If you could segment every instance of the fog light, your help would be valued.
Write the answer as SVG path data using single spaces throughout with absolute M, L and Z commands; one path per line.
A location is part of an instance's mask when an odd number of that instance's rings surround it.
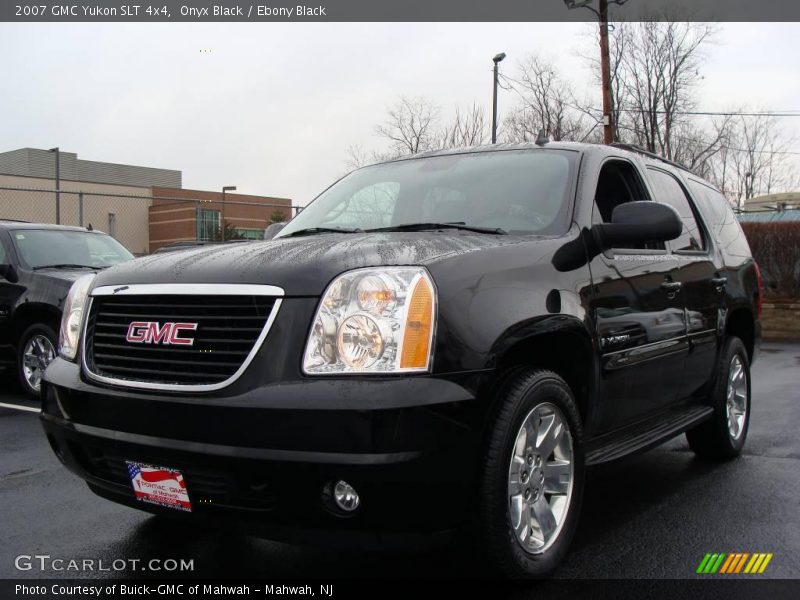
M 335 483 L 333 490 L 333 498 L 338 508 L 346 512 L 352 512 L 356 510 L 361 502 L 358 494 L 352 486 L 344 481 L 340 480 Z

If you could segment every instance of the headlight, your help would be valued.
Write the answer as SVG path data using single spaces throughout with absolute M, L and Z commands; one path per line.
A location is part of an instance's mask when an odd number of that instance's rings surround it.
M 85 307 L 91 285 L 94 279 L 95 274 L 86 274 L 74 282 L 65 300 L 60 329 L 58 350 L 60 355 L 67 360 L 74 360 L 77 354 Z
M 423 267 L 385 267 L 360 269 L 342 274 L 333 281 L 322 296 L 306 346 L 302 370 L 307 374 L 426 372 L 430 367 L 436 304 L 435 290 L 430 275 Z

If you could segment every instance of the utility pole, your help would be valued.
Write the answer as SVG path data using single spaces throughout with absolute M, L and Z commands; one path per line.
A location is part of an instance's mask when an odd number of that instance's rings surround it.
M 594 13 L 598 18 L 600 34 L 600 41 L 602 92 L 604 139 L 604 143 L 609 144 L 614 143 L 613 103 L 611 89 L 611 84 L 609 40 L 608 7 L 609 3 L 620 5 L 624 4 L 628 0 L 599 0 L 599 10 L 594 9 L 590 4 L 594 0 L 563 0 L 568 9 L 586 8 Z
M 225 233 L 226 217 L 226 192 L 231 191 L 236 191 L 238 187 L 234 186 L 224 186 L 222 189 L 222 200 L 221 223 L 221 241 L 225 241 L 224 238 Z
M 611 86 L 609 41 L 608 32 L 608 0 L 599 0 L 599 16 L 602 84 L 603 106 L 604 144 L 610 144 L 614 142 L 614 133 Z

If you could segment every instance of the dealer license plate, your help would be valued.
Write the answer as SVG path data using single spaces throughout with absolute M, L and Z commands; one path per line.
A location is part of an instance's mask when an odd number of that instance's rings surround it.
M 130 480 L 136 497 L 139 501 L 184 511 L 191 512 L 191 505 L 183 476 L 179 470 L 130 461 L 126 461 Z

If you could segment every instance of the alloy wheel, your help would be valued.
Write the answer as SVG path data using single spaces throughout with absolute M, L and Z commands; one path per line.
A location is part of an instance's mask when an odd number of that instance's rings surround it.
M 573 442 L 566 419 L 560 409 L 553 404 L 545 402 L 534 407 L 522 422 L 511 453 L 508 481 L 509 517 L 517 540 L 526 552 L 536 554 L 546 551 L 558 537 L 567 515 L 573 487 L 574 465 Z
M 728 428 L 731 438 L 735 440 L 739 438 L 743 433 L 747 410 L 748 382 L 743 361 L 738 354 L 733 357 L 730 365 L 727 392 L 726 408 Z
M 39 392 L 41 385 L 41 379 L 45 369 L 55 357 L 55 349 L 51 341 L 45 336 L 40 334 L 36 334 L 29 339 L 25 346 L 23 353 L 23 373 L 26 381 L 32 390 Z

